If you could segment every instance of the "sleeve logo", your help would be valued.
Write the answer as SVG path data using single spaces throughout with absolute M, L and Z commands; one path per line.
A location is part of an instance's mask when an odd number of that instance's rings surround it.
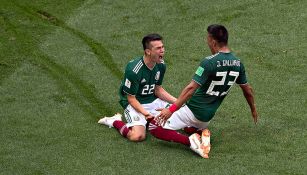
M 203 76 L 202 75 L 204 71 L 204 68 L 200 66 L 199 66 L 195 73 L 196 74 L 199 76 Z
M 131 83 L 127 78 L 125 81 L 125 86 L 129 88 L 131 87 Z

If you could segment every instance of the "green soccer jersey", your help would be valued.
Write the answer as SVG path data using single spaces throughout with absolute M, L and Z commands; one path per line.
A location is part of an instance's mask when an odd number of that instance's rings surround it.
M 125 70 L 125 73 L 123 81 L 121 83 L 119 92 L 120 96 L 120 101 L 119 101 L 121 105 L 124 109 L 128 106 L 127 94 L 134 95 L 135 95 L 137 100 L 142 104 L 146 104 L 152 102 L 157 98 L 154 93 L 156 84 L 157 85 L 161 85 L 163 80 L 164 74 L 166 70 L 166 67 L 164 63 L 162 63 L 156 64 L 152 70 L 147 67 L 144 62 L 143 57 L 139 57 L 139 58 L 133 60 L 128 63 Z
M 210 121 L 213 117 L 218 108 L 234 83 L 241 84 L 246 84 L 247 80 L 244 67 L 240 60 L 231 53 L 224 53 L 220 52 L 216 54 L 208 57 L 203 60 L 200 64 L 193 77 L 193 81 L 199 84 L 200 86 L 193 95 L 191 99 L 187 103 L 187 105 L 193 113 L 197 119 L 206 122 Z

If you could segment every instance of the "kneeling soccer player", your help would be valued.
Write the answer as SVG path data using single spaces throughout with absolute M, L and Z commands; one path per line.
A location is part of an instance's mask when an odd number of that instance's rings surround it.
M 134 59 L 128 63 L 125 70 L 125 74 L 120 87 L 120 104 L 124 109 L 124 113 L 127 123 L 127 124 L 122 121 L 122 114 L 117 114 L 112 117 L 105 117 L 99 120 L 98 123 L 106 125 L 110 127 L 115 127 L 121 135 L 132 141 L 141 141 L 145 139 L 147 120 L 153 119 L 159 112 L 155 110 L 158 108 L 164 108 L 171 103 L 175 103 L 176 98 L 172 96 L 162 87 L 162 83 L 166 69 L 163 56 L 165 51 L 161 36 L 158 34 L 149 34 L 143 38 L 142 43 L 144 51 L 144 56 Z
M 152 120 L 149 126 L 150 133 L 154 136 L 159 139 L 181 143 L 188 146 L 194 151 L 204 158 L 208 158 L 211 147 L 210 142 L 210 132 L 207 128 L 210 120 L 214 117 L 215 113 L 226 96 L 234 83 L 239 84 L 248 103 L 249 104 L 254 122 L 257 123 L 258 117 L 254 101 L 253 92 L 251 87 L 247 82 L 247 80 L 244 67 L 242 63 L 230 50 L 227 44 L 228 40 L 228 33 L 226 28 L 221 25 L 210 25 L 207 29 L 207 43 L 213 55 L 207 57 L 201 62 L 194 75 L 192 80 L 182 91 L 176 102 L 174 103 L 168 108 L 163 109 L 159 115 Z M 175 131 L 187 127 L 195 127 L 202 131 L 201 134 L 195 133 L 189 137 Z M 181 107 L 185 102 L 186 106 Z

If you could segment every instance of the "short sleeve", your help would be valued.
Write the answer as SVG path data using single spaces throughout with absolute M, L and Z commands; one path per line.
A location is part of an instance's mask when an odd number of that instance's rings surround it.
M 197 84 L 202 85 L 206 82 L 209 76 L 211 70 L 210 63 L 208 60 L 203 60 L 205 61 L 202 61 L 196 70 L 196 71 L 192 79 L 197 83 Z
M 246 84 L 247 82 L 247 78 L 246 77 L 244 65 L 240 62 L 240 70 L 239 75 L 236 81 L 237 84 Z
M 123 84 L 123 86 L 122 90 L 126 93 L 132 95 L 136 95 L 136 94 L 138 90 L 139 85 L 138 81 L 137 74 L 131 70 L 126 70 L 125 72 L 125 76 Z

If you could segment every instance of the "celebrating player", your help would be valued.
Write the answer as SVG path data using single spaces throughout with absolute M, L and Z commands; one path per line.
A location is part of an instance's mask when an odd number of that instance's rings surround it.
M 163 59 L 165 49 L 162 41 L 162 37 L 158 34 L 149 34 L 143 38 L 142 43 L 144 51 L 144 56 L 134 59 L 127 64 L 124 77 L 120 86 L 120 104 L 124 109 L 124 113 L 127 123 L 127 124 L 122 121 L 122 114 L 117 114 L 112 117 L 105 117 L 99 120 L 98 123 L 106 125 L 110 127 L 115 127 L 121 135 L 132 141 L 141 141 L 145 139 L 146 128 L 147 120 L 154 119 L 152 118 L 158 114 L 157 108 L 165 108 L 170 103 L 175 103 L 176 98 L 171 95 L 161 86 L 166 68 Z
M 244 66 L 238 58 L 234 56 L 227 44 L 228 40 L 228 33 L 225 27 L 221 25 L 210 25 L 207 29 L 207 43 L 213 55 L 209 56 L 202 60 L 194 75 L 192 80 L 182 91 L 176 102 L 174 103 L 168 108 L 163 109 L 159 115 L 150 123 L 149 128 L 151 134 L 159 139 L 181 143 L 188 146 L 202 157 L 207 158 L 211 147 L 210 142 L 210 132 L 207 128 L 210 120 L 214 117 L 215 113 L 233 85 L 235 83 L 239 84 L 250 107 L 254 122 L 257 123 L 258 114 L 257 113 L 253 95 L 252 87 L 247 82 Z M 175 131 L 189 126 L 197 128 L 201 131 L 201 136 L 196 132 L 189 137 Z M 181 107 L 185 102 L 186 106 Z

